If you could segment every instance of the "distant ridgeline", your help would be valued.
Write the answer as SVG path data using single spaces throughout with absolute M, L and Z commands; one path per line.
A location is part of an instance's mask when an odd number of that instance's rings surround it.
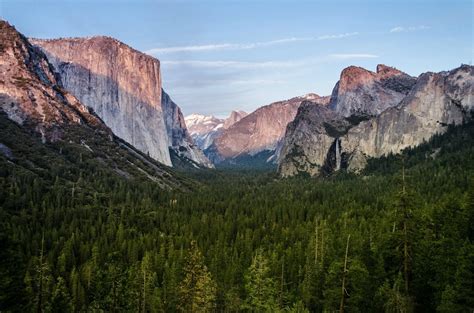
M 344 69 L 330 96 L 322 97 L 312 94 L 272 103 L 238 119 L 227 127 L 222 127 L 223 121 L 210 116 L 192 115 L 187 117 L 187 122 L 193 130 L 193 137 L 207 156 L 216 166 L 235 167 L 262 167 L 262 159 L 253 156 L 273 152 L 266 160 L 267 169 L 277 165 L 280 176 L 285 177 L 306 173 L 312 176 L 325 175 L 341 170 L 358 172 L 365 167 L 368 158 L 383 156 L 392 153 L 398 153 L 404 148 L 416 146 L 438 133 L 443 133 L 449 124 L 460 124 L 470 119 L 469 112 L 474 108 L 474 70 L 472 66 L 464 65 L 450 71 L 437 73 L 428 72 L 414 78 L 390 66 L 378 65 L 375 72 L 353 66 Z
M 349 67 L 342 71 L 341 77 L 334 89 L 328 105 L 324 105 L 306 102 L 301 105 L 294 120 L 288 125 L 279 155 L 279 174 L 284 177 L 305 173 L 312 175 L 326 174 L 343 169 L 354 172 L 359 172 L 366 166 L 368 158 L 379 157 L 399 152 L 408 147 L 414 147 L 430 139 L 433 135 L 445 132 L 450 124 L 458 125 L 473 119 L 470 113 L 474 108 L 474 66 L 465 65 L 447 72 L 421 74 L 418 78 L 411 77 L 404 73 L 390 67 L 379 65 L 376 73 L 357 67 Z

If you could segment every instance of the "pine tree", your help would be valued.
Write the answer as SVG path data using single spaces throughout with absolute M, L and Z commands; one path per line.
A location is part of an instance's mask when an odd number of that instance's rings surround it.
M 345 304 L 344 303 L 347 292 L 346 287 L 346 280 L 348 269 L 347 270 L 348 253 L 349 247 L 350 235 L 348 235 L 347 240 L 346 248 L 345 252 L 344 265 L 342 276 L 341 292 L 341 296 L 339 312 L 343 313 L 344 311 Z
M 51 270 L 46 258 L 44 234 L 41 241 L 41 246 L 39 256 L 32 258 L 32 271 L 27 271 L 24 280 L 26 287 L 26 291 L 30 298 L 30 300 L 34 305 L 34 311 L 39 312 L 44 312 L 49 305 L 52 281 Z
M 309 251 L 313 250 L 313 253 L 307 253 L 306 261 L 304 271 L 304 277 L 302 285 L 301 295 L 305 305 L 312 311 L 318 311 L 322 309 L 322 295 L 324 280 L 323 266 L 322 262 L 323 260 L 322 255 L 324 243 L 323 231 L 322 224 L 319 228 L 319 221 L 317 221 L 312 240 L 312 244 L 308 250 Z
M 387 280 L 378 290 L 377 294 L 383 304 L 383 308 L 386 313 L 407 313 L 411 311 L 411 307 L 410 300 L 403 291 L 404 285 L 403 278 L 400 272 L 391 287 Z
M 56 284 L 53 290 L 51 302 L 51 312 L 72 312 L 71 298 L 69 294 L 65 280 L 61 277 L 58 277 Z
M 208 312 L 214 309 L 216 297 L 216 285 L 204 262 L 202 255 L 195 241 L 193 240 L 190 247 L 184 268 L 184 277 L 179 286 L 179 293 L 180 297 L 179 310 L 183 312 L 190 312 L 194 313 L 201 312 Z
M 270 275 L 270 270 L 267 259 L 264 256 L 262 250 L 257 250 L 247 274 L 245 276 L 245 288 L 247 292 L 247 299 L 244 308 L 252 311 L 261 312 L 273 312 L 278 309 L 276 299 L 275 297 L 276 291 L 274 279 Z
M 140 290 L 141 288 L 140 299 L 141 305 L 140 312 L 147 312 L 151 307 L 153 302 L 152 300 L 154 289 L 154 285 L 156 277 L 155 273 L 153 271 L 153 265 L 151 253 L 147 252 L 143 258 L 140 268 L 140 277 L 141 283 Z
M 412 274 L 412 249 L 413 241 L 412 239 L 414 230 L 413 221 L 413 193 L 409 191 L 406 183 L 405 160 L 403 157 L 401 180 L 401 191 L 398 193 L 396 201 L 396 219 L 395 223 L 397 231 L 395 233 L 399 240 L 399 244 L 397 248 L 401 253 L 401 258 L 402 262 L 401 267 L 401 271 L 403 274 L 403 298 L 406 305 L 406 310 L 409 312 L 413 310 L 411 303 L 413 303 L 413 298 L 411 300 L 410 285 Z

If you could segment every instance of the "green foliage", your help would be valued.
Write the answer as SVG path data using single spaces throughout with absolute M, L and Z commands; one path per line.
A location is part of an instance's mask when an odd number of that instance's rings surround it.
M 139 175 L 127 178 L 110 167 L 111 162 L 133 174 L 133 167 L 127 167 L 122 152 L 101 141 L 95 144 L 110 150 L 110 158 L 90 141 L 89 146 L 105 155 L 97 156 L 81 145 L 66 143 L 45 144 L 11 124 L 1 124 L 0 142 L 12 149 L 13 159 L 0 152 L 0 306 L 1 311 L 43 311 L 144 312 L 217 311 L 221 312 L 260 311 L 320 312 L 339 309 L 343 265 L 348 234 L 350 238 L 346 277 L 345 312 L 465 312 L 474 307 L 474 168 L 473 151 L 474 124 L 455 128 L 427 143 L 404 153 L 405 175 L 405 193 L 401 192 L 403 187 L 401 158 L 392 156 L 370 160 L 368 169 L 360 176 L 341 173 L 324 179 L 296 178 L 281 180 L 273 172 L 212 170 L 188 173 L 188 177 L 178 176 L 188 190 L 163 190 L 159 184 Z M 7 134 L 14 134 L 16 142 Z
M 403 292 L 403 288 L 404 283 L 402 277 L 400 273 L 391 287 L 387 281 L 379 288 L 377 295 L 379 299 L 383 304 L 384 312 L 389 313 L 406 313 L 412 311 L 412 306 L 410 298 Z
M 192 241 L 188 255 L 186 259 L 183 271 L 184 273 L 184 277 L 179 287 L 180 302 L 179 306 L 179 310 L 183 312 L 208 312 L 213 309 L 216 295 L 216 286 L 207 268 L 204 264 L 201 252 L 199 250 L 195 241 Z
M 247 300 L 243 307 L 247 310 L 254 312 L 275 312 L 277 308 L 275 296 L 276 292 L 275 283 L 271 276 L 268 261 L 261 250 L 257 250 L 249 269 L 245 276 L 245 287 L 247 294 Z
M 260 171 L 267 170 L 276 170 L 277 167 L 275 162 L 267 161 L 274 155 L 274 151 L 270 150 L 265 150 L 253 155 L 246 154 L 244 155 L 238 156 L 229 160 L 225 160 L 222 162 L 217 164 L 216 167 L 220 169 L 227 169 L 236 170 L 234 169 L 243 170 L 256 170 Z
M 56 284 L 54 288 L 51 300 L 51 312 L 68 312 L 72 311 L 71 300 L 65 279 L 61 277 L 58 277 Z

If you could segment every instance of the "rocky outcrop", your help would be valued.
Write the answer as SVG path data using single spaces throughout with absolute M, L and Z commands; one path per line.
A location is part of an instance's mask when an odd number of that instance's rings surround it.
M 47 155 L 54 155 L 65 164 L 76 164 L 84 159 L 101 166 L 109 173 L 128 179 L 148 179 L 163 188 L 180 188 L 181 182 L 164 166 L 143 154 L 116 136 L 95 113 L 64 89 L 60 79 L 44 53 L 6 22 L 0 20 L 0 86 L 0 118 L 3 126 L 14 131 L 14 135 L 4 132 L 2 137 L 9 142 L 8 146 L 0 142 L 1 153 L 11 161 L 13 166 L 24 167 L 38 171 L 45 171 L 45 168 L 51 168 L 49 161 L 40 153 L 47 151 Z M 31 151 L 22 146 L 28 143 L 41 146 L 42 151 L 32 156 Z M 8 137 L 22 134 L 21 139 Z M 74 177 L 74 170 L 66 176 Z M 15 156 L 12 151 L 11 147 L 15 147 Z M 16 162 L 17 156 L 21 162 Z M 80 155 L 73 154 L 78 151 Z M 15 125 L 12 129 L 9 125 Z
M 214 163 L 218 163 L 224 160 L 238 157 L 244 155 L 254 155 L 263 151 L 276 151 L 279 143 L 285 132 L 286 127 L 294 118 L 301 103 L 309 99 L 323 103 L 327 103 L 327 98 L 318 96 L 314 94 L 310 94 L 300 97 L 296 97 L 288 100 L 277 102 L 271 104 L 260 108 L 246 116 L 219 134 L 212 145 L 205 152 Z
M 160 67 L 160 62 L 156 59 L 138 51 L 112 38 L 100 36 L 99 37 L 44 40 L 33 39 L 32 42 L 43 50 L 59 75 L 64 88 L 73 94 L 83 103 L 94 110 L 112 130 L 117 135 L 138 149 L 164 164 L 172 166 L 169 148 L 174 149 L 173 142 L 184 143 L 184 149 L 188 150 L 188 156 L 198 158 L 192 160 L 205 165 L 208 161 L 200 159 L 199 154 L 195 149 L 191 138 L 186 136 L 186 129 L 177 129 L 185 125 L 179 120 L 182 116 L 175 104 L 166 99 L 162 103 L 162 89 Z M 183 135 L 180 139 L 176 137 Z
M 397 153 L 406 148 L 416 146 L 429 139 L 435 134 L 444 132 L 450 124 L 460 124 L 470 118 L 470 111 L 474 109 L 474 67 L 465 65 L 449 72 L 437 73 L 426 73 L 421 75 L 412 91 L 403 100 L 398 107 L 388 109 L 375 118 L 362 122 L 348 131 L 346 135 L 341 137 L 342 147 L 342 152 L 349 156 L 358 155 L 377 157 L 391 153 Z M 350 164 L 353 169 L 359 169 L 364 165 L 352 162 L 355 164 Z
M 64 135 L 64 125 L 83 125 L 92 127 L 99 131 L 111 134 L 110 130 L 93 114 L 74 97 L 63 89 L 59 80 L 47 58 L 40 50 L 30 44 L 27 39 L 6 22 L 0 20 L 0 71 L 2 75 L 0 79 L 0 102 L 1 110 L 7 114 L 8 118 L 19 124 L 31 128 L 42 136 L 43 142 L 60 140 Z
M 388 108 L 398 105 L 415 84 L 416 79 L 394 68 L 383 65 L 378 65 L 376 73 L 367 70 L 360 67 L 352 66 L 347 68 L 342 71 L 340 78 L 333 91 L 330 102 L 331 109 L 346 117 L 353 115 L 370 116 L 377 115 Z
M 243 111 L 232 111 L 230 115 L 226 120 L 225 118 L 223 125 L 223 129 L 227 129 L 229 128 L 236 123 L 249 114 Z
M 213 165 L 199 148 L 195 146 L 194 142 L 190 135 L 186 126 L 185 120 L 180 108 L 176 105 L 165 91 L 162 91 L 162 101 L 163 111 L 166 112 L 165 117 L 165 124 L 167 132 L 168 144 L 172 153 L 183 159 L 191 161 L 192 163 L 196 167 L 204 166 L 210 168 L 214 167 Z
M 391 153 L 398 153 L 408 147 L 416 146 L 429 139 L 435 134 L 444 132 L 448 124 L 458 124 L 470 118 L 470 112 L 474 107 L 474 67 L 464 65 L 449 72 L 422 74 L 407 93 L 412 80 L 398 71 L 379 65 L 377 72 L 382 82 L 398 93 L 406 93 L 398 104 L 369 101 L 372 108 L 377 108 L 371 112 L 378 115 L 371 117 L 366 116 L 368 107 L 364 101 L 354 98 L 350 101 L 344 102 L 350 109 L 332 105 L 325 107 L 309 103 L 302 105 L 294 121 L 288 125 L 279 161 L 279 173 L 285 177 L 304 172 L 314 175 L 331 172 L 344 168 L 353 171 L 358 171 L 364 167 L 368 157 L 377 157 Z M 367 90 L 366 84 L 373 86 L 373 74 L 356 69 L 358 73 L 363 73 L 364 78 L 357 82 L 345 78 L 343 90 L 357 85 L 358 90 Z M 332 96 L 331 105 L 336 102 Z M 376 113 L 384 107 L 384 111 Z M 396 98 L 390 98 L 392 102 Z M 360 96 L 365 97 L 363 92 Z
M 60 76 L 63 86 L 83 103 L 94 110 L 112 130 L 115 134 L 131 144 L 138 149 L 166 165 L 171 165 L 171 160 L 169 154 L 167 133 L 164 114 L 161 104 L 161 83 L 160 64 L 158 60 L 141 53 L 112 38 L 106 37 L 94 37 L 90 38 L 80 38 L 45 40 L 31 40 L 44 51 Z
M 334 138 L 328 134 L 330 133 L 336 137 L 346 131 L 347 125 L 338 113 L 323 105 L 307 101 L 302 104 L 299 109 L 294 120 L 288 124 L 279 157 L 279 171 L 282 176 L 286 177 L 295 175 L 301 172 L 309 173 L 311 175 L 315 175 L 319 173 L 323 165 L 330 147 L 334 143 Z

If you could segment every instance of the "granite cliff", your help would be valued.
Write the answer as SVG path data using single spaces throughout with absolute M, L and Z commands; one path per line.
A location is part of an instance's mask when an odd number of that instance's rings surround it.
M 415 83 L 416 79 L 394 68 L 383 65 L 378 65 L 375 73 L 360 67 L 350 66 L 342 71 L 340 78 L 333 91 L 329 105 L 331 109 L 346 117 L 351 115 L 370 116 L 379 114 L 386 109 L 397 105 L 406 95 L 411 89 Z
M 64 125 L 80 125 L 89 126 L 105 134 L 112 134 L 99 118 L 93 114 L 72 95 L 63 89 L 59 79 L 45 55 L 38 49 L 30 44 L 26 38 L 6 22 L 0 20 L 1 31 L 0 36 L 0 71 L 2 75 L 0 81 L 0 103 L 2 111 L 12 120 L 21 125 L 25 125 L 41 135 L 43 142 L 61 140 L 64 134 Z
M 54 68 L 49 62 L 46 55 L 13 27 L 6 22 L 0 20 L 0 71 L 2 75 L 0 79 L 0 121 L 2 125 L 2 154 L 8 158 L 12 167 L 31 172 L 32 175 L 48 173 L 57 165 L 51 162 L 51 158 L 63 164 L 70 164 L 72 168 L 94 167 L 125 179 L 145 179 L 156 183 L 163 188 L 179 188 L 181 183 L 168 168 L 139 151 L 115 135 L 111 130 L 91 109 L 83 104 L 73 95 L 65 90 L 61 80 Z M 63 174 L 73 181 L 78 180 L 79 172 L 72 171 Z M 32 147 L 37 149 L 31 152 Z
M 470 118 L 474 105 L 474 70 L 472 66 L 465 65 L 448 72 L 422 74 L 416 79 L 390 67 L 379 65 L 376 73 L 353 67 L 349 67 L 342 72 L 340 81 L 336 85 L 328 107 L 309 103 L 302 105 L 293 122 L 288 125 L 279 160 L 279 173 L 285 177 L 304 172 L 313 175 L 328 173 L 344 168 L 353 171 L 360 171 L 365 165 L 368 157 L 378 157 L 391 153 L 398 153 L 408 147 L 416 146 L 432 137 L 435 133 L 443 133 L 449 124 L 460 124 Z
M 144 153 L 148 154 L 155 159 L 168 166 L 172 165 L 170 151 L 179 151 L 179 155 L 185 157 L 198 164 L 205 166 L 210 166 L 209 162 L 194 144 L 185 127 L 183 115 L 177 106 L 162 90 L 162 80 L 159 60 L 138 51 L 115 39 L 108 37 L 99 36 L 88 38 L 76 38 L 45 40 L 31 39 L 34 44 L 42 49 L 55 69 L 65 89 L 78 98 L 81 102 L 94 110 L 97 114 L 114 133 Z
M 279 144 L 284 135 L 287 124 L 293 120 L 301 103 L 305 101 L 313 101 L 327 104 L 329 99 L 326 97 L 320 97 L 315 94 L 309 94 L 307 95 L 273 103 L 262 107 L 244 117 L 223 131 L 215 138 L 213 143 L 205 152 L 208 157 L 215 163 L 247 155 L 252 156 L 264 151 L 269 151 L 278 152 Z M 276 159 L 272 157 L 268 161 Z
M 173 154 L 183 161 L 190 163 L 191 166 L 198 167 L 202 166 L 210 168 L 214 167 L 213 165 L 199 148 L 195 144 L 186 126 L 185 120 L 180 108 L 173 101 L 167 93 L 163 90 L 162 95 L 162 104 L 164 112 L 166 112 L 165 117 L 165 124 L 167 132 L 168 142 L 168 146 L 170 149 L 171 156 L 173 159 Z

